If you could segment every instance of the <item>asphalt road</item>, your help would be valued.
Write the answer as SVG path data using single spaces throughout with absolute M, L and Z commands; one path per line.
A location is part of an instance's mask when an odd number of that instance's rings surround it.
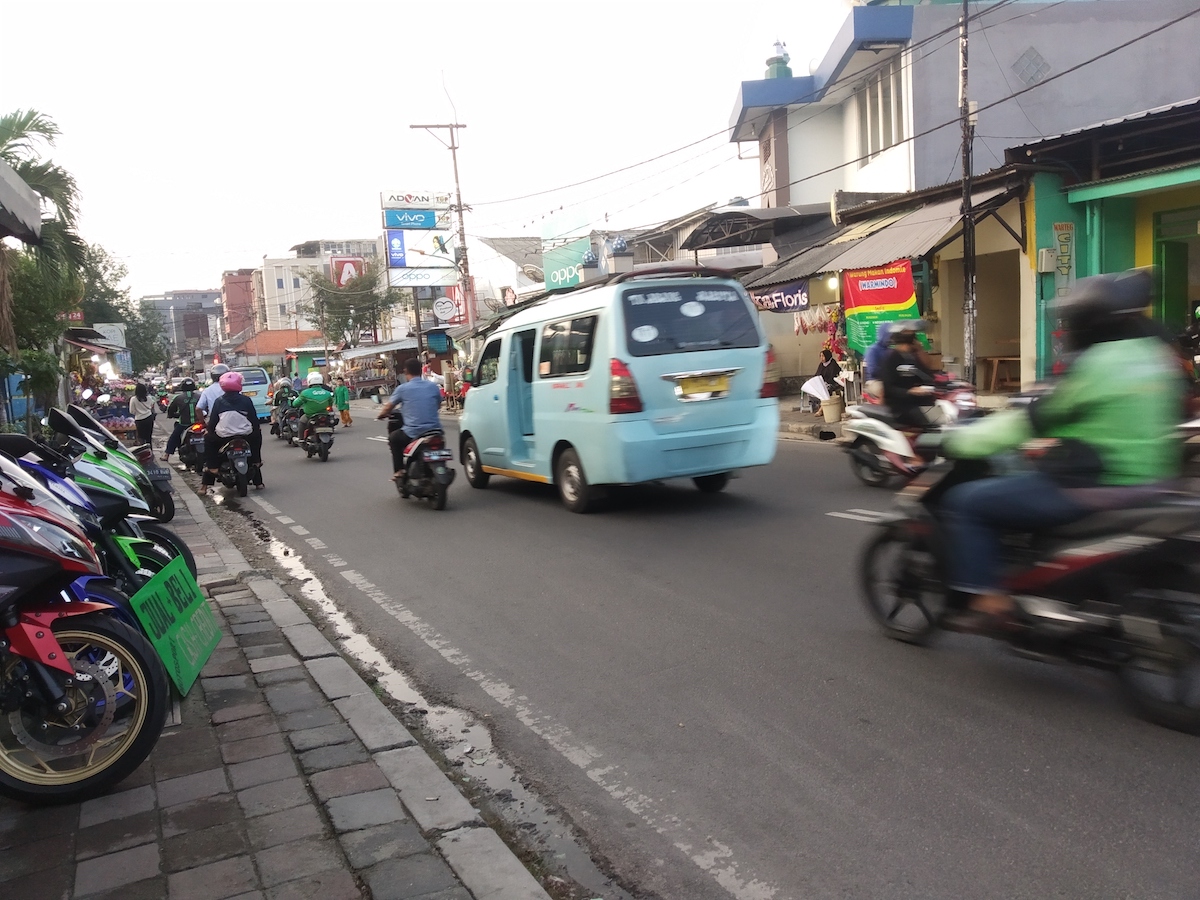
M 860 606 L 856 557 L 871 528 L 864 510 L 886 510 L 890 494 L 855 484 L 842 454 L 829 445 L 781 441 L 774 465 L 746 473 L 719 496 L 701 495 L 688 483 L 624 490 L 600 513 L 581 517 L 564 511 L 551 488 L 494 477 L 488 490 L 473 490 L 460 474 L 443 513 L 398 497 L 390 484 L 383 424 L 359 417 L 351 430 L 339 430 L 332 460 L 324 464 L 267 437 L 264 499 L 296 523 L 275 524 L 379 648 L 437 698 L 490 718 L 496 741 L 521 774 L 564 810 L 630 885 L 665 898 L 1140 898 L 1200 897 L 1197 837 L 1200 833 L 1200 741 L 1139 722 L 1123 706 L 1114 679 L 1101 673 L 1025 661 L 982 639 L 947 635 L 930 650 L 898 644 L 877 634 Z

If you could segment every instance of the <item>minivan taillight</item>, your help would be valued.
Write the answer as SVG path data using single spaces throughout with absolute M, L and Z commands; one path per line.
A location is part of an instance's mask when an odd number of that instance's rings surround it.
M 778 398 L 780 394 L 780 368 L 772 346 L 768 345 L 764 373 L 764 378 L 760 393 L 760 398 Z
M 642 412 L 643 407 L 634 378 L 625 363 L 618 359 L 612 358 L 610 362 L 610 372 L 611 376 L 609 410 L 610 414 L 621 414 Z

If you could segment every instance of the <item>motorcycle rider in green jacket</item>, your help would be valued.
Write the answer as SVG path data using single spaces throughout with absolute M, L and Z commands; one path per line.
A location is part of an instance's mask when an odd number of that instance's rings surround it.
M 301 438 L 305 438 L 310 422 L 310 417 L 332 409 L 334 394 L 324 386 L 322 373 L 312 372 L 307 377 L 307 387 L 292 400 L 292 405 L 302 410 L 301 421 Z
M 968 608 L 951 626 L 964 631 L 986 630 L 1010 625 L 1014 602 L 1000 588 L 1001 533 L 1058 527 L 1074 522 L 1109 505 L 1127 503 L 1133 488 L 1165 485 L 1180 476 L 1182 452 L 1176 433 L 1183 407 L 1183 385 L 1177 360 L 1145 312 L 1152 300 L 1153 279 L 1148 271 L 1084 278 L 1058 306 L 1074 357 L 1066 373 L 1050 392 L 1023 409 L 1006 410 L 948 434 L 942 448 L 948 457 L 981 459 L 1034 442 L 1036 466 L 1033 472 L 980 479 L 951 488 L 944 499 L 945 535 L 950 551 L 950 587 L 969 595 Z

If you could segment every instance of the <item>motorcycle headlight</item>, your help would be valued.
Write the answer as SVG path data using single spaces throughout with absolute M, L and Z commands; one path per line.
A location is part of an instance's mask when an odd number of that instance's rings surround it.
M 39 544 L 56 555 L 70 557 L 93 566 L 99 572 L 100 564 L 94 549 L 91 544 L 69 531 L 40 518 L 15 514 L 10 514 L 11 519 L 22 528 L 32 542 Z

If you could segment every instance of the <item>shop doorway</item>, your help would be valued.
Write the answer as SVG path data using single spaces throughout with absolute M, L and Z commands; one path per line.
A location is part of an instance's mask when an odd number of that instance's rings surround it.
M 1157 214 L 1155 226 L 1156 248 L 1155 258 L 1158 282 L 1157 316 L 1169 330 L 1178 334 L 1192 321 L 1196 309 L 1200 304 L 1200 207 Z

